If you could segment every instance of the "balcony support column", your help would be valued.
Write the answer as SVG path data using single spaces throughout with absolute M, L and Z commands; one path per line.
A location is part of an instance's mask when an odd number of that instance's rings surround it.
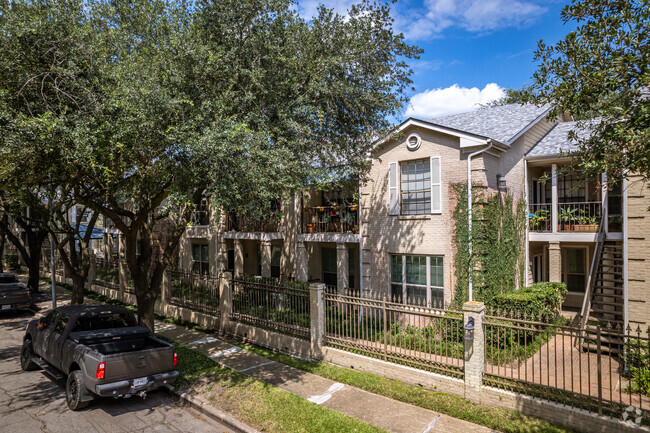
M 271 257 L 272 253 L 271 242 L 270 240 L 261 240 L 261 271 L 262 277 L 271 277 Z
M 338 242 L 336 246 L 337 256 L 337 292 L 342 295 L 349 286 L 349 262 L 348 251 L 345 243 Z
M 308 281 L 308 259 L 307 250 L 305 242 L 296 242 L 296 281 Z
M 557 242 L 549 242 L 548 248 L 549 262 L 549 282 L 562 282 L 562 260 L 560 242 L 556 241 Z
M 243 247 L 240 239 L 233 239 L 234 247 L 234 273 L 235 279 L 243 274 L 244 262 Z
M 558 229 L 558 213 L 559 209 L 558 206 L 558 193 L 557 189 L 558 185 L 557 176 L 557 165 L 552 163 L 552 212 L 551 210 L 552 220 L 551 222 L 552 226 L 552 233 L 557 233 Z

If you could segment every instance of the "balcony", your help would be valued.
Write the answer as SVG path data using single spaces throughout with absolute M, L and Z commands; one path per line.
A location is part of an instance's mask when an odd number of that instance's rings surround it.
M 553 231 L 553 207 L 551 203 L 533 204 L 529 205 L 530 209 L 529 218 L 529 230 L 535 232 L 582 232 L 593 233 L 597 232 L 602 216 L 602 202 L 598 201 L 590 202 L 579 202 L 559 203 L 557 207 L 557 229 Z
M 279 226 L 277 218 L 273 217 L 267 221 L 242 216 L 231 213 L 227 215 L 226 228 L 226 232 L 242 232 L 265 233 L 279 232 Z
M 303 214 L 302 233 L 358 233 L 359 229 L 358 224 L 358 205 L 342 205 L 340 206 L 318 206 L 305 208 Z

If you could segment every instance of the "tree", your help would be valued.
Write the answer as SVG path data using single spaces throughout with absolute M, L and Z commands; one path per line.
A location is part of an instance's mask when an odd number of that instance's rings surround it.
M 588 138 L 580 138 L 575 132 L 571 137 L 579 141 L 579 151 L 575 154 L 581 169 L 589 175 L 605 172 L 615 176 L 625 175 L 624 171 L 641 174 L 646 180 L 650 178 L 650 32 L 650 3 L 646 0 L 574 0 L 562 10 L 563 23 L 575 23 L 576 28 L 554 46 L 540 41 L 535 56 L 538 66 L 533 76 L 533 83 L 527 90 L 526 101 L 549 102 L 555 105 L 552 114 L 569 113 L 579 121 L 577 129 L 586 129 L 592 133 Z
M 308 23 L 297 15 L 290 0 L 200 1 L 195 3 L 155 0 L 136 2 L 122 0 L 75 3 L 73 19 L 64 17 L 68 3 L 47 0 L 49 23 L 60 19 L 62 42 L 48 30 L 63 59 L 70 59 L 64 72 L 69 79 L 71 99 L 52 91 L 63 102 L 64 109 L 45 107 L 49 123 L 37 123 L 33 114 L 9 115 L 7 123 L 12 127 L 12 167 L 46 140 L 56 177 L 54 185 L 70 185 L 75 201 L 110 218 L 125 238 L 127 263 L 135 287 L 140 323 L 153 329 L 153 311 L 166 267 L 171 263 L 194 206 L 205 193 L 210 196 L 212 206 L 260 215 L 269 202 L 322 178 L 321 174 L 334 168 L 350 173 L 363 172 L 372 141 L 390 127 L 387 118 L 401 110 L 411 72 L 404 60 L 418 56 L 418 49 L 405 44 L 402 36 L 393 33 L 389 4 L 364 2 L 351 8 L 346 18 L 322 7 L 318 16 Z M 14 82 L 28 84 L 35 73 L 30 70 Z M 11 105 L 22 87 L 15 87 L 7 99 Z M 51 63 L 39 61 L 36 66 L 49 72 Z M 35 91 L 31 96 L 40 107 L 44 105 Z M 9 53 L 18 53 L 29 48 L 20 46 Z M 18 119 L 29 119 L 27 130 Z M 24 20 L 12 20 L 18 28 Z

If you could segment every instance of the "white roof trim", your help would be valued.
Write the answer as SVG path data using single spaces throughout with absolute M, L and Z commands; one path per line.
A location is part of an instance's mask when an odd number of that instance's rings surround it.
M 531 128 L 544 118 L 553 107 L 551 106 L 547 109 L 535 119 L 525 127 L 516 134 L 515 136 L 508 140 L 506 144 L 510 145 L 513 143 Z
M 388 136 L 378 141 L 373 148 L 374 149 L 383 144 L 391 138 L 393 134 L 398 133 L 411 126 L 415 126 L 426 129 L 454 136 L 463 139 L 471 141 L 476 143 L 475 146 L 482 145 L 487 145 L 489 138 L 469 133 L 465 133 L 454 129 L 445 127 L 420 120 L 410 118 L 405 121 L 395 130 Z

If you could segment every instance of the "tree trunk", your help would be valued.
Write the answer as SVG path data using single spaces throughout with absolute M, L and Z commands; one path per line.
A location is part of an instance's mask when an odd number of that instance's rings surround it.
M 38 230 L 37 232 L 27 233 L 27 240 L 29 253 L 28 257 L 23 257 L 29 269 L 28 286 L 34 294 L 39 292 L 40 276 L 40 271 L 41 251 L 42 245 L 47 234 L 46 230 Z
M 83 304 L 84 300 L 85 283 L 87 276 L 88 272 L 86 271 L 82 275 L 75 272 L 72 274 L 72 278 L 73 284 L 71 298 L 71 304 Z

